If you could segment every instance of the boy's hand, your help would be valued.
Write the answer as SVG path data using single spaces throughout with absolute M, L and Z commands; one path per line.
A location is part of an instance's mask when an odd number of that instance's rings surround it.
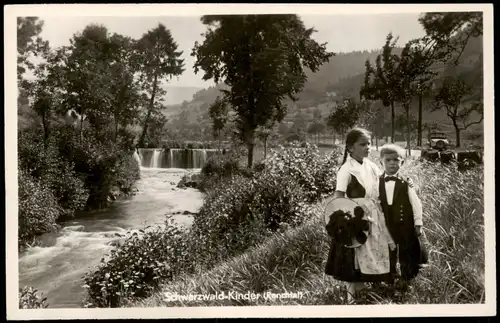
M 407 179 L 408 186 L 411 188 L 414 188 L 414 184 L 412 179 L 409 177 Z
M 421 227 L 420 225 L 416 225 L 415 228 L 415 232 L 417 236 L 417 237 L 421 236 Z

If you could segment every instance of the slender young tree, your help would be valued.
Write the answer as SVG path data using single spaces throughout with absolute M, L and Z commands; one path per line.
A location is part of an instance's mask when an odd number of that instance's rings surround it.
M 381 100 L 384 106 L 391 108 L 391 141 L 394 142 L 395 126 L 395 102 L 397 101 L 398 75 L 397 66 L 399 62 L 399 57 L 394 52 L 398 38 L 394 38 L 391 32 L 386 36 L 386 42 L 382 49 L 382 53 L 377 56 L 374 68 L 368 59 L 365 64 L 365 76 L 364 83 L 360 90 L 360 97 L 369 100 Z
M 484 113 L 484 109 L 482 100 L 470 100 L 470 98 L 474 93 L 474 87 L 457 78 L 447 78 L 443 84 L 438 90 L 435 100 L 435 110 L 440 109 L 445 109 L 447 115 L 451 120 L 454 126 L 456 135 L 456 146 L 461 147 L 461 131 L 467 129 L 470 125 L 479 124 L 483 121 Z M 470 120 L 474 113 L 480 117 L 474 121 Z

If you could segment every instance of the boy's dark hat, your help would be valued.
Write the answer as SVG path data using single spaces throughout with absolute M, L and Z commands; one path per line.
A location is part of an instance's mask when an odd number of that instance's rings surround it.
M 331 200 L 326 204 L 324 212 L 324 217 L 325 224 L 328 224 L 332 215 L 337 211 L 341 210 L 349 213 L 354 215 L 354 210 L 356 207 L 360 207 L 360 205 L 352 200 L 347 198 L 336 198 Z M 358 247 L 362 245 L 366 242 L 366 238 L 370 232 L 367 230 L 363 230 L 364 238 L 362 237 L 359 238 L 353 237 L 350 244 L 344 246 L 348 248 L 354 248 Z M 366 213 L 363 217 L 364 220 L 366 220 L 367 216 Z

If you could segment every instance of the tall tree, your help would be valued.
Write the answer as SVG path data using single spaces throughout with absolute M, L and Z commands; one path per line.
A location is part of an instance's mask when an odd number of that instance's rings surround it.
M 37 56 L 39 52 L 45 50 L 49 46 L 48 41 L 45 41 L 39 36 L 42 31 L 44 22 L 37 17 L 17 17 L 17 72 L 18 82 L 21 82 L 24 73 L 29 69 L 34 69 L 34 64 L 29 59 L 30 55 Z
M 103 139 L 108 136 L 107 131 L 112 119 L 112 94 L 109 88 L 113 82 L 109 69 L 109 59 L 110 55 L 109 42 L 109 34 L 107 29 L 104 25 L 90 24 L 80 33 L 75 34 L 70 41 L 71 45 L 66 48 L 66 53 L 62 55 L 64 74 L 63 82 L 66 82 L 65 87 L 68 93 L 66 102 L 66 106 L 75 110 L 82 116 L 81 123 L 81 139 L 83 138 L 82 131 L 83 117 L 87 118 L 91 124 L 97 135 Z
M 483 100 L 470 100 L 474 92 L 474 87 L 465 83 L 464 81 L 458 78 L 447 78 L 443 84 L 439 89 L 435 99 L 435 109 L 445 108 L 447 116 L 451 119 L 455 129 L 456 135 L 456 146 L 460 147 L 461 143 L 460 136 L 460 132 L 465 129 L 474 124 L 478 124 L 482 122 L 484 115 Z M 469 120 L 473 114 L 479 115 L 479 119 L 474 121 Z
M 109 68 L 112 80 L 110 85 L 110 89 L 112 96 L 111 102 L 113 119 L 115 128 L 114 131 L 114 137 L 115 143 L 118 139 L 120 127 L 124 130 L 127 126 L 135 124 L 139 114 L 138 107 L 141 103 L 141 98 L 139 85 L 134 79 L 134 75 L 137 70 L 137 66 L 134 66 L 134 58 L 132 49 L 134 43 L 132 39 L 118 34 L 113 34 L 109 39 L 110 59 L 109 64 Z
M 420 24 L 424 27 L 427 37 L 432 40 L 433 46 L 438 47 L 449 53 L 449 57 L 455 65 L 459 62 L 461 56 L 464 51 L 466 46 L 471 38 L 483 35 L 483 12 L 430 12 L 422 15 L 419 19 Z
M 381 100 L 384 106 L 391 108 L 391 141 L 394 142 L 395 124 L 395 102 L 397 101 L 398 75 L 397 67 L 399 60 L 399 56 L 393 53 L 398 39 L 393 37 L 392 33 L 389 33 L 386 38 L 386 42 L 382 49 L 382 53 L 377 56 L 374 68 L 368 59 L 365 63 L 365 76 L 364 83 L 360 90 L 360 97 L 369 100 Z
M 326 51 L 326 44 L 319 44 L 310 37 L 316 31 L 312 28 L 307 29 L 297 15 L 215 15 L 213 16 L 204 16 L 200 19 L 207 27 L 207 31 L 204 35 L 205 39 L 203 43 L 196 42 L 191 55 L 196 57 L 195 72 L 204 71 L 203 80 L 213 79 L 216 83 L 223 82 L 231 88 L 222 91 L 225 98 L 236 113 L 236 123 L 240 140 L 246 144 L 248 151 L 248 167 L 252 167 L 255 135 L 257 127 L 282 121 L 286 114 L 287 108 L 283 101 L 286 96 L 294 101 L 306 82 L 305 67 L 314 72 L 334 54 Z
M 139 145 L 143 147 L 151 117 L 155 114 L 155 100 L 166 92 L 161 87 L 161 82 L 170 80 L 175 76 L 180 76 L 184 71 L 184 60 L 180 58 L 184 51 L 178 51 L 178 45 L 174 40 L 170 31 L 163 24 L 159 24 L 156 28 L 149 31 L 142 36 L 137 43 L 136 49 L 137 56 L 136 56 L 139 67 L 143 88 L 149 95 L 149 101 L 146 112 L 143 129 L 139 141 Z

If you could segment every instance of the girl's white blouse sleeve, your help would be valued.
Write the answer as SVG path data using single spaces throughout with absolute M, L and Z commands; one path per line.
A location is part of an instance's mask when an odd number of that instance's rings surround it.
M 346 192 L 350 179 L 350 173 L 348 168 L 348 164 L 347 163 L 343 165 L 342 166 L 337 173 L 336 184 L 336 191 L 345 192 Z

